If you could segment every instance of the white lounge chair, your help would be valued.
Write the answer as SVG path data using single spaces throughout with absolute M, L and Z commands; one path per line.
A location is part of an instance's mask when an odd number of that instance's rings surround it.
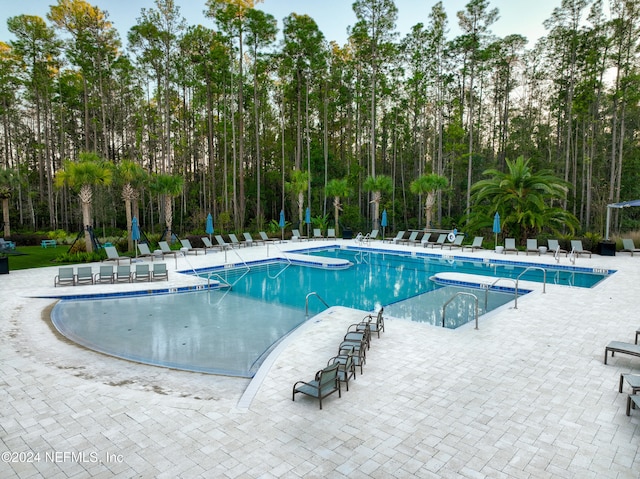
M 105 283 L 109 283 L 113 284 L 114 276 L 113 265 L 101 265 L 98 273 L 95 274 L 94 279 L 95 284 Z
M 527 239 L 526 250 L 527 257 L 529 253 L 532 253 L 540 255 L 540 252 L 538 248 L 537 239 Z
M 254 239 L 249 232 L 244 232 L 243 235 L 245 239 L 245 242 L 247 246 L 256 246 L 260 244 L 265 244 L 265 241 L 261 239 Z
M 331 228 L 328 228 L 326 238 L 329 239 L 337 239 L 336 236 L 335 229 Z
M 584 249 L 581 240 L 571 240 L 571 242 L 572 252 L 578 256 L 588 254 L 590 258 L 592 254 L 590 251 Z
M 461 234 L 456 236 L 453 242 L 449 243 L 444 243 L 441 248 L 443 249 L 447 246 L 450 250 L 454 248 L 462 248 L 462 241 L 464 240 L 464 236 L 465 235 Z
M 232 244 L 226 242 L 221 235 L 215 235 L 216 240 L 219 246 L 222 250 L 230 249 L 234 248 Z
M 264 243 L 271 242 L 281 242 L 281 240 L 279 239 L 273 238 L 269 238 L 267 234 L 263 231 L 261 231 L 260 230 L 259 235 L 262 241 L 266 242 Z
M 566 257 L 568 253 L 568 252 L 560 247 L 558 240 L 554 239 L 549 239 L 547 240 L 548 244 L 548 253 L 554 254 L 558 253 L 559 254 L 564 253 Z
M 61 267 L 58 274 L 54 278 L 54 287 L 61 286 L 70 285 L 75 286 L 75 275 L 74 271 L 72 267 Z
M 484 249 L 482 245 L 484 237 L 480 236 L 476 236 L 473 241 L 472 244 L 463 246 L 462 249 L 463 252 L 465 248 L 470 248 L 473 253 L 476 249 Z
M 623 247 L 624 248 L 620 251 L 623 252 L 630 252 L 630 253 L 633 258 L 634 253 L 639 252 L 640 252 L 640 249 L 635 248 L 635 243 L 634 245 L 633 239 L 622 239 Z
M 198 252 L 201 251 L 205 253 L 206 255 L 206 248 L 202 248 L 194 247 L 191 244 L 189 239 L 181 239 L 180 241 L 182 245 L 182 247 L 187 249 L 187 253 L 193 253 L 197 256 Z
M 152 261 L 154 260 L 154 256 L 149 247 L 146 243 L 138 243 L 137 248 L 138 246 L 139 254 L 140 252 L 139 257 L 146 257 L 151 258 L 151 262 Z
M 517 248 L 516 249 L 515 238 L 505 238 L 505 243 L 503 251 L 503 254 L 506 254 L 508 252 L 515 252 L 518 256 L 519 252 Z
M 91 266 L 80 266 L 77 268 L 76 279 L 76 285 L 83 284 L 94 284 L 94 278 Z
M 317 239 L 316 240 L 320 239 L 324 240 L 325 239 L 324 236 L 323 236 L 320 228 L 314 228 L 313 233 L 314 231 L 313 239 Z
M 202 237 L 201 239 L 204 245 L 205 249 L 205 251 L 211 249 L 217 249 L 218 247 L 218 245 L 216 245 L 212 244 L 212 243 L 208 237 Z
M 300 231 L 297 229 L 293 229 L 292 232 L 292 240 L 297 241 L 308 240 L 308 237 L 303 235 L 301 235 Z
M 105 246 L 104 249 L 107 255 L 107 257 L 104 261 L 115 261 L 118 266 L 120 262 L 120 261 L 129 260 L 127 261 L 131 262 L 131 258 L 126 256 L 119 256 L 118 252 L 114 246 Z
M 164 257 L 168 255 L 172 256 L 177 259 L 178 254 L 180 253 L 179 251 L 171 250 L 171 249 L 166 241 L 159 241 L 159 245 L 162 252 L 163 259 L 165 258 Z
M 132 281 L 138 282 L 147 281 L 151 281 L 151 273 L 148 264 L 135 264 L 135 271 L 131 274 Z
M 399 231 L 396 236 L 397 237 L 386 239 L 385 242 L 388 242 L 396 244 L 401 241 L 404 236 L 405 232 L 404 229 L 403 231 Z
M 152 281 L 165 279 L 163 280 L 168 280 L 168 273 L 167 268 L 165 263 L 157 263 L 153 265 L 152 277 L 151 278 Z
M 115 272 L 114 277 L 114 282 L 131 282 L 132 278 L 131 265 L 118 265 Z
M 236 236 L 235 234 L 231 233 L 228 235 L 232 246 L 234 247 L 238 247 L 239 248 L 243 246 L 247 246 L 247 244 L 239 241 Z

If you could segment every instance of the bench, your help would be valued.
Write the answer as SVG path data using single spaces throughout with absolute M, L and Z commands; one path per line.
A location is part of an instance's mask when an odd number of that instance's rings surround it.
M 51 246 L 55 248 L 57 247 L 57 243 L 56 240 L 42 240 L 41 243 L 41 247 L 44 248 Z
M 604 364 L 607 364 L 607 357 L 609 350 L 611 353 L 612 358 L 616 352 L 630 355 L 640 357 L 640 345 L 630 343 L 615 341 L 611 341 L 605 348 L 604 360 Z

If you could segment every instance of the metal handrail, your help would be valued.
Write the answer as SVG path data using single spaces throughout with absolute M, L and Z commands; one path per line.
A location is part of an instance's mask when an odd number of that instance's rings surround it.
M 309 298 L 313 296 L 317 297 L 328 309 L 330 307 L 318 294 L 317 292 L 311 292 L 306 295 L 305 302 L 305 317 L 307 318 L 309 317 L 308 308 L 309 302 Z
M 475 330 L 479 329 L 478 326 L 478 300 L 477 296 L 471 293 L 465 292 L 457 292 L 454 296 L 444 303 L 442 313 L 442 327 L 445 327 L 445 314 L 447 305 L 451 303 L 456 297 L 461 296 L 470 296 L 474 298 L 475 304 Z
M 515 297 L 515 309 L 517 309 L 517 298 L 518 296 L 517 281 L 511 278 L 505 278 L 502 277 L 498 278 L 492 283 L 486 287 L 485 292 L 485 311 L 487 310 L 488 304 L 488 294 L 489 290 L 499 282 L 503 280 L 510 281 L 514 283 Z
M 520 277 L 524 275 L 527 271 L 532 270 L 539 270 L 543 271 L 543 293 L 546 293 L 546 284 L 547 270 L 544 268 L 537 266 L 530 266 L 526 268 L 525 268 L 518 276 L 516 280 L 516 292 L 518 288 L 518 282 L 520 279 Z

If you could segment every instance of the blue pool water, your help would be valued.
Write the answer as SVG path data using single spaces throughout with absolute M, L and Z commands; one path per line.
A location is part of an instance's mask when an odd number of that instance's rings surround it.
M 383 304 L 388 316 L 441 325 L 442 305 L 459 292 L 473 292 L 478 298 L 479 315 L 513 301 L 513 292 L 491 292 L 485 297 L 484 291 L 451 285 L 441 285 L 429 279 L 436 274 L 450 271 L 495 277 L 517 278 L 525 269 L 510 262 L 455 261 L 451 258 L 410 256 L 387 253 L 374 254 L 353 249 L 333 249 L 307 252 L 311 255 L 346 259 L 354 265 L 346 269 L 317 268 L 278 262 L 265 263 L 247 268 L 230 269 L 216 268 L 199 273 L 204 277 L 221 280 L 233 287 L 224 290 L 115 299 L 62 301 L 53 309 L 52 320 L 62 334 L 82 345 L 115 356 L 150 364 L 187 370 L 250 377 L 254 375 L 265 356 L 283 337 L 305 321 L 305 299 L 310 292 L 318 294 L 309 298 L 309 314 L 313 315 L 326 307 L 317 296 L 329 304 L 371 311 Z M 607 275 L 575 269 L 548 271 L 547 281 L 590 288 Z M 462 294 L 447 311 L 447 327 L 454 328 L 474 319 L 474 299 Z M 542 272 L 533 269 L 520 277 L 525 280 L 542 281 Z

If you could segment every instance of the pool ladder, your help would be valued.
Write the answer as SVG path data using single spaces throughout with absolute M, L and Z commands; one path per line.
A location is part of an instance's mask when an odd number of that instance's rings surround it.
M 478 329 L 478 299 L 476 295 L 472 293 L 464 292 L 458 292 L 446 302 L 444 303 L 442 313 L 442 327 L 445 327 L 445 317 L 446 307 L 452 302 L 459 296 L 466 296 L 474 298 L 475 308 L 475 329 Z
M 321 296 L 319 296 L 317 292 L 311 292 L 306 295 L 305 302 L 305 317 L 308 318 L 309 316 L 308 308 L 309 304 L 309 299 L 314 296 L 316 297 L 328 308 L 330 307 L 324 299 L 323 300 Z

